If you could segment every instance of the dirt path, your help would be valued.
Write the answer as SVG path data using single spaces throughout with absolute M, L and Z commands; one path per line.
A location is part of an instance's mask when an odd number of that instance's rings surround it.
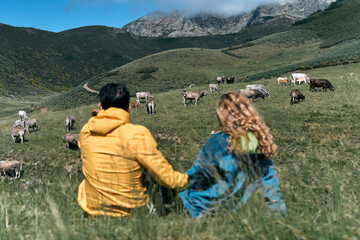
M 86 82 L 83 86 L 85 89 L 91 92 L 95 93 L 99 93 L 100 92 L 89 88 L 88 86 L 88 82 Z

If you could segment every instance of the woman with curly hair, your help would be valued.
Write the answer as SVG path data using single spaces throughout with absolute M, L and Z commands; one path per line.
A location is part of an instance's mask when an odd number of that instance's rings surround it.
M 188 188 L 180 193 L 180 197 L 185 207 L 192 217 L 196 218 L 208 215 L 213 215 L 220 207 L 230 208 L 236 210 L 245 204 L 253 193 L 258 189 L 264 198 L 267 206 L 271 210 L 285 214 L 286 212 L 286 207 L 284 203 L 280 198 L 280 190 L 278 186 L 277 176 L 271 159 L 277 150 L 277 146 L 274 144 L 272 136 L 261 117 L 249 102 L 247 98 L 240 93 L 232 92 L 227 92 L 221 96 L 218 103 L 217 110 L 218 121 L 222 131 L 213 135 L 207 142 L 200 151 L 196 161 L 191 169 L 187 171 L 189 184 Z

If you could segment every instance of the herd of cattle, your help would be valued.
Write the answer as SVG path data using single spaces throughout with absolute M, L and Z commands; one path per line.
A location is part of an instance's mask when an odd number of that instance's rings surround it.
M 278 77 L 277 80 L 278 85 L 287 85 L 291 82 L 292 85 L 299 85 L 303 83 L 308 83 L 310 87 L 309 91 L 315 91 L 315 88 L 322 88 L 324 92 L 328 89 L 334 92 L 334 88 L 331 84 L 327 79 L 313 79 L 309 78 L 306 74 L 302 73 L 293 73 L 290 78 L 284 77 Z M 250 99 L 252 99 L 253 103 L 255 99 L 260 98 L 270 97 L 270 94 L 267 89 L 263 85 L 259 84 L 249 84 L 251 85 L 246 85 L 246 89 L 241 89 L 237 91 Z M 147 112 L 150 114 L 154 114 L 156 105 L 154 96 L 149 92 L 136 92 L 136 98 L 137 98 L 136 102 L 130 102 L 130 109 L 138 109 L 140 105 L 140 100 L 145 98 Z M 187 101 L 195 100 L 195 105 L 198 105 L 199 100 L 203 97 L 207 95 L 207 91 L 203 90 L 199 91 L 191 91 L 183 90 L 182 95 L 183 101 L 183 105 L 186 106 L 189 104 Z M 235 84 L 235 76 L 228 77 L 222 76 L 216 77 L 216 83 L 212 84 L 209 84 L 210 93 L 218 92 L 220 84 Z M 301 101 L 299 100 L 305 100 L 305 96 L 297 89 L 293 89 L 290 94 L 291 98 L 290 104 L 292 105 Z M 195 87 L 195 84 L 190 84 L 187 88 L 191 88 Z
M 290 78 L 284 77 L 277 77 L 277 85 L 287 85 L 291 82 L 292 85 L 304 83 L 308 83 L 310 87 L 309 91 L 315 91 L 315 88 L 322 88 L 323 92 L 329 89 L 334 92 L 334 88 L 327 79 L 315 79 L 309 78 L 305 73 L 293 73 Z M 11 131 L 11 136 L 14 142 L 24 143 L 25 133 L 30 133 L 29 129 L 32 129 L 32 132 L 37 131 L 39 127 L 39 119 L 29 119 L 25 111 L 22 110 L 18 112 L 20 119 L 15 121 Z M 130 102 L 129 109 L 138 109 L 141 103 L 140 100 L 145 100 L 146 109 L 148 114 L 154 114 L 156 105 L 155 98 L 150 92 L 136 92 L 136 102 Z M 237 91 L 253 101 L 258 98 L 270 97 L 270 94 L 263 84 L 248 84 L 245 89 L 242 89 Z M 6 172 L 12 172 L 15 178 L 19 178 L 21 171 L 21 162 L 17 161 L 0 161 L 0 174 L 6 175 Z M 195 100 L 195 104 L 196 106 L 201 98 L 207 95 L 207 91 L 203 90 L 199 91 L 189 91 L 183 90 L 182 95 L 184 107 L 188 105 L 187 101 Z M 225 78 L 225 76 L 216 77 L 216 84 L 209 84 L 210 93 L 219 92 L 219 84 L 234 84 L 235 80 L 234 76 Z M 66 133 L 68 134 L 62 136 L 67 148 L 77 147 L 77 145 L 79 138 L 79 134 Z M 290 93 L 291 101 L 290 100 L 291 105 L 299 103 L 301 99 L 305 101 L 305 96 L 299 89 L 292 89 Z M 65 118 L 65 126 L 68 131 L 72 130 L 75 122 L 75 117 L 70 115 Z M 92 116 L 96 116 L 100 110 L 93 109 Z M 187 87 L 190 88 L 195 87 L 195 84 L 192 84 Z

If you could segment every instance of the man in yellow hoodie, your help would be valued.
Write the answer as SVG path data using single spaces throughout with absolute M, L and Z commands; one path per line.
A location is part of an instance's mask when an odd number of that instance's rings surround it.
M 129 103 L 130 98 L 127 88 L 121 84 L 108 84 L 101 88 L 99 95 L 100 99 L 99 109 L 101 109 L 97 116 L 92 117 L 82 129 L 80 133 L 79 144 L 83 165 L 82 167 L 85 178 L 80 184 L 78 194 L 78 203 L 85 212 L 91 216 L 106 215 L 120 217 L 125 217 L 130 215 L 145 206 L 150 200 L 149 196 L 145 193 L 146 189 L 142 183 L 143 170 L 147 171 L 157 181 L 164 187 L 172 188 L 183 187 L 188 181 L 188 175 L 175 171 L 158 149 L 155 141 L 150 132 L 145 126 L 130 124 Z

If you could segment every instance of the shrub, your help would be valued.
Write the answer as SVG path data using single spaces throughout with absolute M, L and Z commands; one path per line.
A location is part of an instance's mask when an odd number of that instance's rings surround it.
M 137 71 L 136 73 L 141 74 L 150 74 L 158 71 L 160 69 L 157 67 L 152 66 L 150 67 L 145 67 L 138 70 Z

